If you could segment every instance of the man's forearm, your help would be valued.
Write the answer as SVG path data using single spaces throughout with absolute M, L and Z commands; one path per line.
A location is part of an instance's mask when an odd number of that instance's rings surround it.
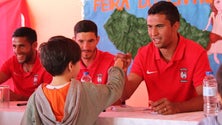
M 198 96 L 193 98 L 189 100 L 184 102 L 176 103 L 176 108 L 178 108 L 178 112 L 188 112 L 195 111 L 199 111 L 203 110 L 203 96 L 201 95 Z

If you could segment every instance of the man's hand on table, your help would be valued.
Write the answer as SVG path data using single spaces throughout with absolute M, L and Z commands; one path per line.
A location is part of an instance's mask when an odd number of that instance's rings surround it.
M 159 114 L 167 115 L 170 114 L 174 114 L 179 112 L 179 108 L 178 110 L 177 105 L 179 103 L 175 103 L 171 102 L 166 98 L 162 98 L 159 100 L 154 102 L 150 102 L 150 105 L 153 110 Z

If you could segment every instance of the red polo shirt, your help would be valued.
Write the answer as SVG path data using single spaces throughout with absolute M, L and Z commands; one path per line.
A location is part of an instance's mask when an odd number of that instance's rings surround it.
M 82 76 L 84 71 L 88 71 L 90 76 L 92 77 L 92 79 L 93 83 L 98 84 L 97 77 L 98 74 L 102 74 L 102 84 L 106 84 L 108 75 L 108 69 L 112 66 L 114 65 L 114 55 L 111 54 L 107 52 L 103 52 L 97 49 L 96 57 L 95 58 L 93 62 L 87 67 L 84 65 L 82 61 L 81 60 L 80 66 L 80 70 L 78 74 L 77 79 L 80 80 Z
M 1 70 L 3 72 L 11 77 L 13 81 L 14 87 L 14 92 L 17 94 L 23 95 L 24 96 L 29 97 L 41 83 L 50 83 L 52 79 L 52 77 L 45 69 L 41 64 L 40 62 L 39 55 L 38 55 L 35 61 L 35 63 L 33 67 L 31 72 L 25 72 L 23 69 L 22 65 L 17 61 L 16 56 L 13 56 L 10 58 L 2 65 Z
M 161 58 L 159 50 L 154 46 L 153 42 L 152 42 L 145 46 L 139 49 L 134 61 L 131 71 L 133 73 L 135 73 L 140 76 L 144 79 L 147 87 L 149 98 L 150 100 L 155 101 L 161 98 L 165 97 L 172 101 L 179 102 L 183 101 L 188 100 L 197 95 L 195 87 L 202 85 L 202 81 L 205 75 L 205 72 L 210 70 L 210 67 L 206 51 L 202 47 L 196 43 L 181 36 L 180 35 L 180 40 L 173 56 L 171 60 L 167 63 Z

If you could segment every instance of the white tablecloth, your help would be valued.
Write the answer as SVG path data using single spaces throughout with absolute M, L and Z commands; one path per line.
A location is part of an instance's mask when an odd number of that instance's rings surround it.
M 109 107 L 106 111 L 107 112 L 102 112 L 99 116 L 98 120 L 96 121 L 96 125 L 197 125 L 198 122 L 203 118 L 204 118 L 203 112 L 180 113 L 172 115 L 161 115 L 154 113 L 149 110 L 145 108 L 137 107 L 128 107 L 130 106 L 124 107 L 117 106 L 113 107 Z M 22 103 L 24 102 L 10 102 L 10 107 L 8 108 L 3 108 L 5 109 L 0 108 L 0 125 L 19 125 L 25 110 L 25 106 L 18 106 L 15 104 Z
M 24 113 L 25 107 L 26 106 L 17 106 L 18 103 L 22 104 L 23 103 L 27 103 L 23 101 L 24 102 L 19 101 L 21 102 L 16 101 L 14 102 L 10 102 L 10 104 L 8 108 L 0 108 L 0 125 L 20 125 L 20 122 Z
M 126 107 L 127 108 L 117 106 L 113 108 L 115 109 L 109 110 L 108 108 L 108 111 L 101 113 L 96 123 L 96 125 L 197 125 L 197 124 L 204 116 L 202 111 L 198 112 L 180 113 L 172 115 L 161 115 L 153 112 L 144 108 Z

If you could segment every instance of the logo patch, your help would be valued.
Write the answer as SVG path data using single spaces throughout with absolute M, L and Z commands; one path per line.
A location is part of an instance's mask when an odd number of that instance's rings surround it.
M 157 71 L 150 71 L 148 69 L 146 73 L 149 75 L 152 74 L 157 73 Z
M 188 82 L 187 78 L 187 74 L 188 70 L 187 68 L 181 68 L 180 71 L 180 82 L 183 83 Z

